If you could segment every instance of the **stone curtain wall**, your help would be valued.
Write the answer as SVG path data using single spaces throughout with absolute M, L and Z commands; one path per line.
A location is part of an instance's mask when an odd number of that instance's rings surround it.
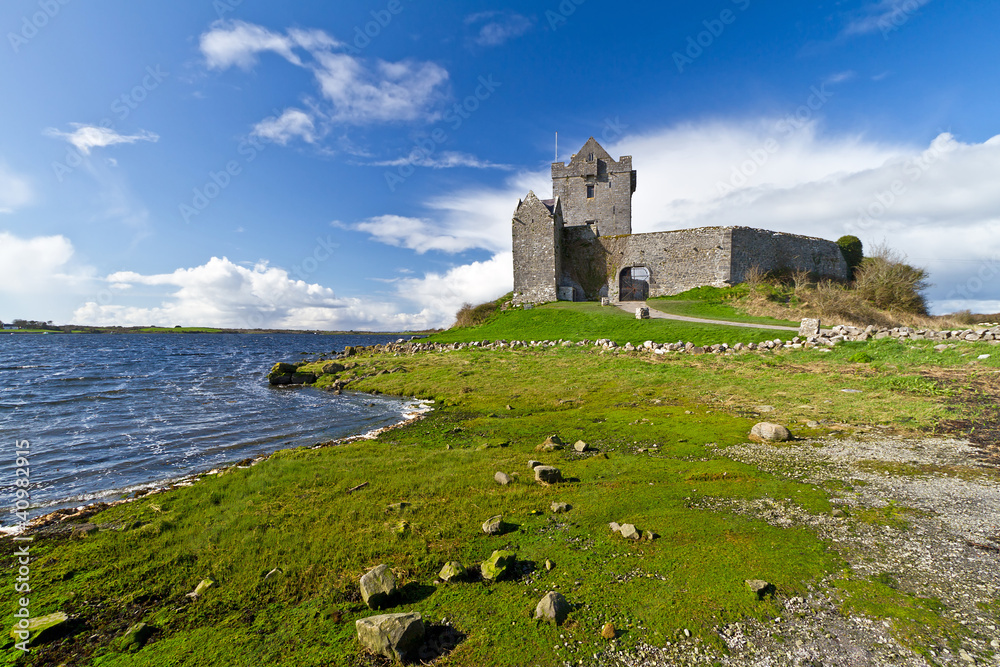
M 613 300 L 618 300 L 619 278 L 622 268 L 644 266 L 650 271 L 649 296 L 670 296 L 702 285 L 725 286 L 730 278 L 731 236 L 726 228 L 701 228 L 696 229 L 640 234 L 624 237 L 625 242 L 613 275 L 609 277 L 608 285 L 609 293 Z
M 584 225 L 589 221 L 595 221 L 593 233 L 600 236 L 631 234 L 631 197 L 635 189 L 636 177 L 630 156 L 623 156 L 617 161 L 612 158 L 592 137 L 567 164 L 552 163 L 553 197 L 558 197 L 562 204 L 565 226 L 572 227 Z M 594 185 L 594 198 L 587 198 L 587 185 Z M 588 160 L 590 153 L 594 153 L 594 160 Z
M 512 223 L 514 270 L 514 304 L 555 302 L 558 297 L 558 282 L 562 272 L 562 252 L 561 247 L 562 217 L 558 206 L 553 214 L 533 193 L 529 193 L 528 198 L 517 208 Z
M 744 227 L 732 227 L 731 231 L 732 249 L 731 279 L 733 284 L 743 282 L 746 271 L 755 266 L 764 271 L 789 270 L 806 270 L 818 277 L 846 281 L 848 277 L 848 267 L 839 248 L 835 242 L 822 239 Z
M 709 228 L 630 235 L 596 237 L 586 228 L 566 227 L 564 231 L 563 258 L 563 282 L 576 284 L 583 288 L 587 299 L 593 300 L 606 295 L 614 301 L 618 300 L 619 278 L 622 270 L 629 267 L 645 267 L 650 271 L 649 296 L 669 296 L 703 285 L 724 286 L 729 279 L 731 235 L 728 228 Z
M 847 266 L 838 246 L 833 241 L 742 227 L 715 227 L 620 236 L 596 236 L 586 227 L 566 227 L 563 231 L 562 283 L 580 286 L 589 301 L 607 295 L 614 301 L 618 300 L 620 272 L 626 267 L 645 267 L 650 271 L 649 296 L 667 296 L 705 285 L 723 287 L 743 282 L 746 271 L 753 266 L 768 271 L 784 269 L 809 271 L 821 277 L 847 280 Z

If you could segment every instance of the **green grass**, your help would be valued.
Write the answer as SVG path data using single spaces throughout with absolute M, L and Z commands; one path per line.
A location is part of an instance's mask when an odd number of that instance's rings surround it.
M 834 582 L 845 600 L 843 608 L 846 613 L 858 613 L 871 617 L 889 619 L 895 636 L 906 646 L 929 659 L 928 647 L 938 642 L 948 645 L 953 651 L 957 651 L 963 632 L 961 625 L 944 614 L 946 607 L 938 599 L 919 597 L 897 590 L 897 578 L 906 574 L 883 573 L 870 579 L 852 579 Z
M 608 338 L 620 344 L 628 342 L 639 344 L 649 339 L 659 343 L 688 342 L 703 345 L 759 342 L 785 336 L 785 332 L 719 325 L 687 323 L 660 319 L 641 320 L 617 307 L 603 307 L 595 303 L 555 302 L 526 310 L 514 308 L 496 314 L 486 323 L 478 327 L 456 328 L 431 336 L 432 342 L 465 342 L 481 340 L 548 340 L 563 339 L 575 341 Z
M 748 296 L 748 287 L 742 284 L 733 287 L 719 288 L 706 286 L 697 288 L 669 297 L 656 297 L 646 301 L 651 307 L 666 313 L 705 319 L 757 324 L 798 327 L 800 323 L 796 321 L 783 320 L 767 317 L 749 315 L 739 308 L 740 300 Z
M 601 651 L 600 627 L 607 619 L 625 631 L 621 644 L 663 643 L 684 627 L 708 642 L 719 642 L 712 628 L 721 623 L 779 614 L 773 603 L 753 600 L 742 580 L 759 577 L 775 584 L 781 595 L 794 595 L 845 566 L 829 545 L 805 528 L 780 529 L 741 515 L 695 509 L 704 498 L 789 498 L 812 514 L 830 512 L 828 491 L 723 458 L 715 450 L 742 442 L 755 420 L 751 409 L 764 401 L 775 406 L 774 418 L 793 426 L 803 418 L 927 427 L 948 414 L 940 395 L 911 380 L 928 361 L 956 367 L 969 363 L 959 350 L 949 357 L 882 341 L 821 352 L 716 357 L 613 355 L 586 347 L 362 357 L 348 375 L 402 367 L 407 371 L 367 379 L 351 388 L 435 399 L 437 408 L 426 419 L 372 440 L 332 448 L 283 451 L 253 468 L 235 469 L 194 485 L 113 508 L 91 519 L 104 530 L 84 539 L 44 538 L 32 546 L 33 611 L 37 616 L 62 609 L 84 622 L 68 643 L 41 648 L 41 657 L 83 665 L 243 664 L 290 665 L 356 665 L 360 649 L 354 637 L 354 620 L 372 614 L 358 600 L 357 579 L 382 561 L 392 567 L 406 588 L 398 610 L 419 610 L 431 623 L 446 617 L 468 637 L 449 659 L 452 665 L 552 664 Z M 896 627 L 918 644 L 913 628 L 939 613 L 932 606 L 864 581 L 845 581 L 848 604 L 881 618 L 905 612 Z M 449 559 L 473 566 L 504 546 L 540 569 L 518 581 L 436 585 L 435 572 Z M 563 628 L 536 627 L 529 617 L 539 597 L 555 588 L 579 606 Z M 118 654 L 110 642 L 140 619 L 158 628 L 152 642 L 136 654 Z M 570 443 L 580 438 L 601 450 L 598 456 L 535 453 L 534 446 L 554 432 Z M 527 459 L 553 464 L 575 481 L 551 487 L 533 485 Z M 609 521 L 628 522 L 661 535 L 656 542 L 624 543 L 606 528 Z M 479 524 L 501 512 L 514 531 L 499 537 L 485 537 Z M 903 525 L 905 509 L 860 515 L 858 521 Z M 183 596 L 208 576 L 219 583 L 196 602 Z M 518 478 L 512 487 L 498 487 L 491 477 L 500 469 Z M 582 643 L 579 652 L 555 651 L 561 635 Z M 555 499 L 573 505 L 568 515 L 551 515 L 547 507 Z M 849 360 L 861 348 L 877 361 L 861 364 Z M 8 645 L 2 655 L 9 664 L 23 664 Z M 12 570 L 4 570 L 0 585 L 12 587 Z M 7 605 L 0 621 L 10 627 L 13 609 Z M 861 388 L 862 395 L 834 391 L 840 387 Z M 552 573 L 539 566 L 548 558 L 557 564 Z M 563 312 L 589 316 L 576 304 Z M 348 496 L 346 490 L 364 482 L 369 486 Z M 277 567 L 284 573 L 266 580 L 263 575 Z

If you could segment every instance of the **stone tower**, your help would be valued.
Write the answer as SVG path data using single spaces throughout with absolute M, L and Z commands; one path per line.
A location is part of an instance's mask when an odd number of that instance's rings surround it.
M 594 236 L 631 235 L 631 199 L 636 187 L 636 173 L 632 168 L 632 156 L 622 156 L 617 162 L 592 136 L 578 153 L 574 154 L 568 164 L 557 162 L 552 164 L 553 197 L 561 203 L 565 227 L 591 226 Z
M 514 266 L 514 303 L 543 303 L 557 300 L 559 284 L 562 272 L 561 253 L 563 218 L 559 200 L 540 200 L 533 192 L 529 192 L 526 198 L 519 202 L 512 221 L 512 231 Z

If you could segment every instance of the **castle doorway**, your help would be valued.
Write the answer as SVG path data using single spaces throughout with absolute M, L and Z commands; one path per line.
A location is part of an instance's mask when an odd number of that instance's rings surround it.
M 649 270 L 645 267 L 630 267 L 622 270 L 620 275 L 619 296 L 619 301 L 645 301 L 649 295 L 649 281 L 650 275 Z

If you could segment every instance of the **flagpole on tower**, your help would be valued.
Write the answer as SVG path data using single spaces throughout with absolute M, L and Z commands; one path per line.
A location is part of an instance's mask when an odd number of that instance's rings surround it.
M 559 162 L 558 153 L 558 131 L 556 131 L 555 134 L 555 162 Z

